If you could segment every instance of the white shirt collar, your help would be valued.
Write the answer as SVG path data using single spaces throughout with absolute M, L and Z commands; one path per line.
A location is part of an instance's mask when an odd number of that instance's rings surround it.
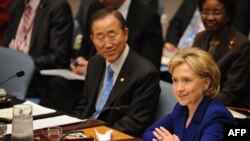
M 40 3 L 40 0 L 30 0 L 29 3 L 29 4 L 31 7 L 34 12 L 38 7 Z
M 122 67 L 127 57 L 129 52 L 129 47 L 127 43 L 126 46 L 123 52 L 119 58 L 115 61 L 112 63 L 111 63 L 107 61 L 106 62 L 106 66 L 110 65 L 113 71 L 114 71 L 114 76 L 115 74 L 114 78 L 116 79 L 114 79 L 115 81 L 118 76 L 118 74 L 119 74 Z
M 131 0 L 125 0 L 125 1 L 117 10 L 122 14 L 125 19 L 127 19 L 127 16 L 131 2 Z

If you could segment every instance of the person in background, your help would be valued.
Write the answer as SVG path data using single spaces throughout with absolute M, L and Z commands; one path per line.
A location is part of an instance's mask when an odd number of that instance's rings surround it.
M 191 47 L 194 41 L 194 36 L 195 38 L 196 34 L 204 30 L 206 30 L 205 29 L 202 22 L 200 17 L 200 13 L 198 7 L 198 1 L 200 0 L 183 0 L 180 6 L 174 16 L 170 21 L 167 31 L 165 42 L 163 49 L 163 56 L 168 57 L 166 58 L 171 58 L 173 54 L 181 48 L 187 47 Z M 249 0 L 239 0 L 235 3 L 236 7 L 235 10 L 235 14 L 232 18 L 232 25 L 247 37 L 250 29 L 250 14 L 249 10 L 250 2 Z M 171 82 L 171 75 L 166 71 L 167 72 L 162 72 L 161 75 L 162 79 L 168 82 Z
M 31 56 L 34 60 L 35 64 L 35 72 L 32 80 L 29 87 L 27 96 L 32 97 L 37 97 L 37 94 L 41 100 L 46 100 L 46 92 L 43 91 L 46 90 L 46 81 L 45 77 L 40 75 L 40 70 L 47 69 L 68 68 L 70 58 L 72 49 L 71 48 L 71 41 L 73 33 L 73 19 L 70 7 L 66 0 L 62 0 L 14 0 L 10 8 L 10 17 L 7 31 L 4 37 L 4 46 L 5 46 L 11 49 L 19 51 Z
M 7 28 L 7 23 L 9 18 L 9 14 L 8 9 L 9 11 L 9 7 L 11 4 L 12 0 L 0 0 L 0 14 L 1 12 L 0 17 L 0 45 L 4 44 L 3 43 L 3 39 L 5 32 Z
M 154 9 L 155 9 L 155 12 L 156 10 L 158 14 L 161 15 L 163 14 L 165 6 L 164 5 L 162 1 L 160 0 L 142 0 L 140 1 Z
M 215 98 L 219 93 L 220 89 L 220 72 L 218 67 L 209 53 L 198 48 L 187 48 L 182 50 L 181 50 L 170 60 L 169 67 L 169 71 L 172 75 L 173 83 L 173 90 L 176 98 L 178 102 L 175 106 L 172 112 L 161 119 L 149 127 L 144 133 L 143 138 L 142 136 L 143 141 L 158 141 L 183 141 L 187 140 L 198 141 L 212 141 L 223 140 L 224 135 L 224 131 L 223 126 L 227 124 L 237 124 L 234 118 L 231 114 L 226 108 L 221 101 Z
M 221 74 L 221 88 L 220 93 L 218 97 L 226 106 L 230 106 L 244 108 L 250 108 L 250 74 L 249 76 L 250 68 L 250 42 L 248 38 L 239 32 L 233 27 L 231 26 L 232 18 L 234 14 L 234 0 L 199 0 L 199 6 L 201 13 L 201 18 L 206 30 L 198 34 L 195 39 L 193 46 L 199 47 L 206 51 L 210 53 L 217 64 L 220 70 Z
M 160 65 L 160 61 L 162 52 L 163 40 L 161 27 L 159 15 L 157 14 L 156 10 L 150 9 L 150 7 L 142 3 L 141 0 L 94 0 L 90 5 L 87 14 L 86 23 L 90 23 L 89 22 L 91 17 L 95 11 L 106 7 L 111 9 L 115 9 L 123 14 L 124 18 L 126 19 L 126 23 L 129 29 L 129 33 L 128 40 L 129 47 L 142 56 L 150 61 L 159 71 Z M 62 111 L 72 113 L 72 109 L 75 108 L 75 104 L 79 102 L 79 96 L 81 95 L 83 87 L 82 87 L 84 82 L 80 81 L 74 81 L 65 79 L 60 77 L 57 77 L 50 80 L 49 85 L 51 87 L 48 95 L 50 95 L 50 103 L 48 106 Z M 86 75 L 87 71 L 88 61 L 91 57 L 97 53 L 95 48 L 90 38 L 90 31 L 89 24 L 87 24 L 84 28 L 82 45 L 75 62 L 78 63 L 71 63 L 70 67 L 73 72 L 80 75 Z M 68 101 L 68 105 L 64 104 L 64 101 Z
M 184 43 L 186 44 L 180 44 L 183 45 L 179 48 L 183 48 L 187 46 L 192 46 L 194 38 L 196 34 L 197 33 L 203 30 L 204 30 L 204 28 L 200 18 L 200 14 L 198 8 L 198 1 L 200 0 L 186 0 L 181 3 L 181 4 L 174 16 L 171 20 L 166 33 L 167 33 L 165 38 L 166 38 L 164 46 L 163 51 L 165 50 L 168 51 L 168 50 L 172 51 L 176 51 L 179 46 L 178 45 L 182 37 L 184 38 L 188 38 L 190 39 L 182 39 L 184 40 L 188 40 Z M 192 33 L 188 36 L 185 37 L 184 34 L 186 32 Z M 193 26 L 195 27 L 188 29 L 192 31 L 186 31 L 189 26 Z M 197 12 L 196 16 L 195 13 L 195 12 Z
M 146 5 L 139 0 L 100 0 L 92 2 L 90 6 L 87 15 L 87 20 L 88 22 L 93 13 L 99 9 L 104 8 L 108 8 L 115 9 L 121 12 L 126 20 L 127 25 L 130 30 L 129 35 L 128 44 L 139 54 L 147 59 L 154 64 L 157 69 L 160 69 L 161 56 L 162 52 L 163 41 L 162 30 L 160 20 L 160 18 L 155 9 L 151 9 L 148 5 Z M 76 59 L 83 66 L 87 66 L 87 60 L 91 58 L 91 57 L 97 53 L 89 37 L 90 33 L 88 24 L 84 29 L 84 36 L 80 53 L 81 56 Z M 82 74 L 86 74 L 86 67 L 77 67 L 71 66 L 72 70 L 77 73 Z
M 146 59 L 136 53 L 127 43 L 129 31 L 126 25 L 125 20 L 121 14 L 117 11 L 109 9 L 101 9 L 95 12 L 90 20 L 91 38 L 99 55 L 93 56 L 89 61 L 84 90 L 79 104 L 74 111 L 75 115 L 81 118 L 88 118 L 96 112 L 102 111 L 103 108 L 124 106 L 129 106 L 127 113 L 122 113 L 121 111 L 111 110 L 107 110 L 94 117 L 106 122 L 108 126 L 131 135 L 139 137 L 141 136 L 146 127 L 152 123 L 160 92 L 159 79 L 159 74 L 156 68 Z
M 167 29 L 164 46 L 162 52 L 163 57 L 170 58 L 178 51 L 178 49 L 187 47 L 191 47 L 193 43 L 195 35 L 199 32 L 204 30 L 204 27 L 201 20 L 199 11 L 198 6 L 198 0 L 183 0 L 180 6 L 175 14 L 171 20 Z M 162 72 L 161 73 L 161 79 L 168 82 L 172 83 L 171 75 L 168 71 L 164 71 Z

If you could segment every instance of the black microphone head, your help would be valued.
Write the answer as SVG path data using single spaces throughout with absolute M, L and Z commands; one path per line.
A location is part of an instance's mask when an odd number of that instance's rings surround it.
M 25 75 L 24 71 L 20 71 L 16 73 L 17 78 L 18 77 L 21 77 Z

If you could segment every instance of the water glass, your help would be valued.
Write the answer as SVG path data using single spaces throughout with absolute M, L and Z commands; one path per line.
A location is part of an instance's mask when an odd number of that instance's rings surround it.
M 4 141 L 5 136 L 7 129 L 7 125 L 4 123 L 0 122 L 0 141 Z
M 48 140 L 51 141 L 60 141 L 60 140 L 62 136 L 62 128 L 60 127 L 49 127 L 48 130 Z
M 12 141 L 33 141 L 33 124 L 32 109 L 32 105 L 24 104 L 13 105 L 13 111 L 12 128 Z

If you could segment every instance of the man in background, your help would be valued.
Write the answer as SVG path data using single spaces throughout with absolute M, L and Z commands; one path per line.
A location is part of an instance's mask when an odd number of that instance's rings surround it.
M 28 92 L 28 97 L 37 97 L 41 98 L 41 101 L 46 100 L 46 78 L 40 75 L 40 70 L 47 69 L 64 68 L 68 68 L 71 52 L 71 41 L 73 33 L 73 20 L 71 10 L 69 4 L 64 0 L 58 0 L 54 1 L 50 0 L 14 0 L 10 8 L 10 17 L 7 31 L 5 35 L 4 41 L 4 45 L 11 49 L 19 51 L 31 56 L 34 60 L 35 64 L 35 73 L 29 87 Z

